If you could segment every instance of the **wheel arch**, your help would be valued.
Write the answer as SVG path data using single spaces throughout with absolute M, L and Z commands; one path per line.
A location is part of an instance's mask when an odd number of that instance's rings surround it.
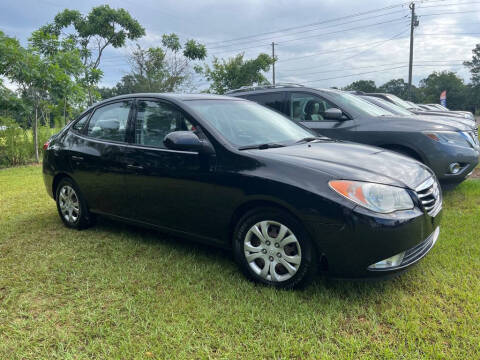
M 74 182 L 74 181 L 71 176 L 66 173 L 62 172 L 61 173 L 57 173 L 54 177 L 52 183 L 52 194 L 54 195 L 54 199 L 56 199 L 56 194 L 57 188 L 62 179 L 67 178 L 68 178 Z
M 328 270 L 328 261 L 322 249 L 320 249 L 316 241 L 314 241 L 312 233 L 306 224 L 302 221 L 297 213 L 287 205 L 270 199 L 258 198 L 256 199 L 251 199 L 247 200 L 238 206 L 234 211 L 231 217 L 228 230 L 228 238 L 229 244 L 233 247 L 234 236 L 233 235 L 238 223 L 243 216 L 250 211 L 256 208 L 263 208 L 267 207 L 274 208 L 284 211 L 294 218 L 297 222 L 303 226 L 304 230 L 310 238 L 316 252 L 320 266 L 324 270 Z
M 416 150 L 409 146 L 401 144 L 384 144 L 378 146 L 384 149 L 394 151 L 402 154 L 407 155 L 425 164 L 427 164 L 427 163 L 423 155 L 421 154 Z

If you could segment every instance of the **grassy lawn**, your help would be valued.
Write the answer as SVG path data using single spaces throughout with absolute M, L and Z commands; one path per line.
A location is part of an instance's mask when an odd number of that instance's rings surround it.
M 359 282 L 337 281 L 320 278 L 305 291 L 281 291 L 252 284 L 243 278 L 228 253 L 150 231 L 99 219 L 98 226 L 81 232 L 64 228 L 57 214 L 55 204 L 46 194 L 38 165 L 0 170 L 0 359 L 104 359 L 108 358 L 129 359 L 217 358 L 336 359 L 480 359 L 480 246 L 478 224 L 480 217 L 480 180 L 468 180 L 445 196 L 444 219 L 439 241 L 427 257 L 408 272 L 394 279 L 377 282 Z

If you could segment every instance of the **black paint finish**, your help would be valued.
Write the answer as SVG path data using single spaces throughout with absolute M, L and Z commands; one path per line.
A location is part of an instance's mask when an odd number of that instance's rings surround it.
M 202 95 L 178 95 L 143 94 L 118 97 L 106 102 L 132 99 L 132 108 L 125 143 L 93 139 L 69 125 L 53 138 L 44 153 L 43 172 L 47 191 L 53 197 L 55 185 L 62 176 L 69 176 L 76 182 L 91 212 L 142 225 L 227 248 L 231 247 L 232 231 L 241 215 L 250 209 L 262 205 L 277 206 L 289 212 L 300 221 L 315 244 L 319 255 L 327 260 L 329 273 L 336 276 L 356 277 L 379 276 L 379 272 L 371 272 L 366 269 L 371 264 L 416 246 L 428 237 L 440 223 L 441 211 L 433 218 L 420 208 L 412 190 L 433 175 L 427 167 L 412 159 L 382 149 L 351 143 L 323 140 L 276 148 L 245 150 L 241 151 L 227 143 L 212 127 L 189 107 L 188 100 L 222 101 L 225 97 Z M 188 151 L 138 145 L 134 143 L 133 128 L 135 101 L 137 97 L 156 99 L 171 103 L 186 113 L 194 126 L 201 129 L 205 141 L 213 151 Z M 378 214 L 358 206 L 329 189 L 328 182 L 334 179 L 344 179 L 366 181 L 402 187 L 410 190 L 416 207 L 407 211 L 399 211 L 389 214 Z

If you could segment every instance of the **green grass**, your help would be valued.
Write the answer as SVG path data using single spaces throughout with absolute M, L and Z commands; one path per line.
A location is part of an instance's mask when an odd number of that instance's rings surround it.
M 82 232 L 65 228 L 58 217 L 54 202 L 46 195 L 38 165 L 0 170 L 0 359 L 107 359 L 240 358 L 313 359 L 480 359 L 480 246 L 478 228 L 480 216 L 480 180 L 469 180 L 445 196 L 444 219 L 439 240 L 428 256 L 406 273 L 394 279 L 377 282 L 354 282 L 319 279 L 304 291 L 282 291 L 252 284 L 241 276 L 229 253 L 150 231 L 103 220 L 95 227 Z

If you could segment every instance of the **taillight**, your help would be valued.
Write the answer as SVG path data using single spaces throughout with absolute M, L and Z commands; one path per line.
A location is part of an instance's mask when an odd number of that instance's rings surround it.
M 47 150 L 49 146 L 49 145 L 50 144 L 48 140 L 43 146 L 43 150 Z

